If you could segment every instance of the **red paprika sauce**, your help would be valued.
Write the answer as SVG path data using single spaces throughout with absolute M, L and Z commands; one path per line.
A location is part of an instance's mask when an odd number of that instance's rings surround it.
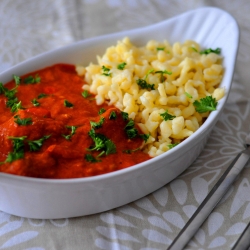
M 13 111 L 8 105 L 8 99 L 4 93 L 0 91 L 0 172 L 23 176 L 42 178 L 75 178 L 93 176 L 111 172 L 126 168 L 149 159 L 149 155 L 139 150 L 143 143 L 139 129 L 136 137 L 129 139 L 125 131 L 128 120 L 124 119 L 121 112 L 114 107 L 106 105 L 99 106 L 95 104 L 94 96 L 83 97 L 82 92 L 83 79 L 77 75 L 74 65 L 62 64 L 57 64 L 38 71 L 22 76 L 20 83 L 16 88 L 16 103 L 19 103 L 19 109 Z M 102 149 L 95 150 L 96 145 L 90 131 L 100 138 L 110 142 L 116 148 L 108 152 Z M 4 89 L 12 90 L 16 85 L 14 80 L 4 85 Z M 32 83 L 24 83 L 30 77 L 39 80 Z M 93 122 L 98 123 L 104 121 L 100 126 L 93 127 Z M 21 138 L 15 145 L 15 138 Z M 102 107 L 104 113 L 98 113 Z M 20 124 L 20 121 L 26 121 L 26 124 Z M 116 116 L 112 118 L 111 113 Z M 15 152 L 19 153 L 16 157 Z

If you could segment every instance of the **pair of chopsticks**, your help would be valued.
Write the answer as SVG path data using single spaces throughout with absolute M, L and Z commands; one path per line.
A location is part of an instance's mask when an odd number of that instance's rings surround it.
M 200 227 L 207 218 L 214 208 L 222 198 L 237 177 L 243 169 L 247 163 L 250 158 L 250 147 L 248 143 L 246 145 L 246 149 L 239 153 L 234 160 L 229 166 L 209 193 L 183 228 L 174 240 L 167 250 L 180 250 L 184 248 Z M 250 244 L 250 223 L 243 232 L 231 250 L 241 250 L 246 249 Z

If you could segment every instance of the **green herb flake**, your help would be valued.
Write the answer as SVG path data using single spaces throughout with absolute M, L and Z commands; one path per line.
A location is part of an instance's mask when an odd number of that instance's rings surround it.
M 68 108 L 70 108 L 74 106 L 74 105 L 67 100 L 64 100 L 64 106 Z
M 31 99 L 31 104 L 32 102 L 33 106 L 38 107 L 36 106 L 40 106 L 40 104 L 35 97 L 32 101 Z
M 173 73 L 170 71 L 164 70 L 162 71 L 158 71 L 154 72 L 157 73 L 161 74 L 160 79 L 161 82 L 164 82 L 165 80 L 164 74 L 170 75 Z
M 95 131 L 96 130 L 92 129 L 89 131 L 89 135 L 92 139 L 94 143 L 94 146 L 91 147 L 86 150 L 93 151 L 98 151 L 102 150 L 102 152 L 97 156 L 100 157 L 105 154 L 106 155 L 107 155 L 111 154 L 116 153 L 116 147 L 114 143 L 109 139 L 105 136 L 101 134 L 95 133 Z
M 129 118 L 129 116 L 127 112 L 125 112 L 121 111 L 121 114 L 124 121 L 127 121 Z
M 135 149 L 127 149 L 122 151 L 123 153 L 130 154 L 134 152 L 138 151 L 142 148 L 139 147 Z
M 31 84 L 40 83 L 41 79 L 37 73 L 35 77 L 31 76 L 31 75 L 25 78 L 24 81 L 25 84 Z
M 171 149 L 179 144 L 180 143 L 172 143 L 174 144 L 170 144 L 169 143 L 168 148 Z
M 14 113 L 18 111 L 19 109 L 23 109 L 21 102 L 20 100 L 18 103 L 14 103 L 11 108 L 11 112 Z
M 69 135 L 62 135 L 66 140 L 70 140 L 73 135 L 75 134 L 77 127 L 78 126 L 67 126 L 65 127 L 71 130 L 71 131 Z
M 89 97 L 91 94 L 86 90 L 85 89 L 82 93 L 82 96 L 85 98 Z
M 125 68 L 126 64 L 125 62 L 118 64 L 117 69 L 122 70 Z
M 20 84 L 21 80 L 21 78 L 19 76 L 13 75 L 13 78 L 16 85 L 17 86 Z
M 162 51 L 166 48 L 164 47 L 157 47 L 156 50 L 158 51 Z
M 7 157 L 5 161 L 0 163 L 0 164 L 9 163 L 10 163 L 16 160 L 24 158 L 24 142 L 25 138 L 27 138 L 26 136 L 18 137 L 11 137 L 11 136 L 7 138 L 11 140 L 12 140 L 13 147 L 13 151 L 8 153 Z
M 99 116 L 100 115 L 106 112 L 106 109 L 102 108 L 98 111 Z
M 16 124 L 23 126 L 31 125 L 33 122 L 31 118 L 30 117 L 28 118 L 22 118 L 24 119 L 20 118 L 20 117 L 19 115 L 15 115 L 14 118 L 15 118 L 14 121 Z
M 185 95 L 189 98 L 192 99 L 192 95 L 186 92 L 185 91 Z
M 101 162 L 101 160 L 96 158 L 90 154 L 86 154 L 85 157 L 84 157 L 87 162 L 96 163 L 97 162 Z
M 116 112 L 115 111 L 111 111 L 111 112 L 109 116 L 110 121 L 111 120 L 115 120 L 117 117 Z
M 140 134 L 139 136 L 143 139 L 145 143 L 147 142 L 150 136 L 150 134 Z
M 101 117 L 99 122 L 96 122 L 90 121 L 91 128 L 96 129 L 101 128 L 104 123 L 105 119 L 104 117 Z
M 40 93 L 37 98 L 39 99 L 44 98 L 48 96 L 48 94 L 42 93 Z
M 129 120 L 129 121 L 125 127 L 124 129 L 129 139 L 135 138 L 138 134 L 138 130 L 134 127 L 135 124 L 133 120 Z
M 153 90 L 155 89 L 154 84 L 148 84 L 146 80 L 144 79 L 137 79 L 136 83 L 137 81 L 137 83 L 142 89 Z
M 204 98 L 199 99 L 201 100 L 199 101 L 195 100 L 193 103 L 194 107 L 195 105 L 195 110 L 200 113 L 203 113 L 216 110 L 216 107 L 218 103 L 215 98 L 211 97 L 213 96 L 208 96 Z
M 102 75 L 109 76 L 111 77 L 113 75 L 110 73 L 110 69 L 106 67 L 103 65 L 102 68 L 103 72 Z
M 40 150 L 40 149 L 42 146 L 44 141 L 50 137 L 52 135 L 46 135 L 39 139 L 31 141 L 28 141 L 28 146 L 29 144 L 30 151 L 36 151 Z
M 166 112 L 160 114 L 160 117 L 161 115 L 164 121 L 170 120 L 172 120 L 177 116 L 172 115 L 168 113 L 168 110 L 164 111 Z
M 198 50 L 194 47 L 190 47 L 193 51 L 198 52 Z
M 220 54 L 221 53 L 221 49 L 219 48 L 213 49 L 210 48 L 206 49 L 200 52 L 200 54 L 205 54 L 206 55 L 210 53 Z

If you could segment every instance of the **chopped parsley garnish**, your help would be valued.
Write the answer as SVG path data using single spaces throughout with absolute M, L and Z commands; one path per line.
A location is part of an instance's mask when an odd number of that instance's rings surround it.
M 86 154 L 85 157 L 84 157 L 87 162 L 96 163 L 94 162 L 98 162 L 102 161 L 96 158 L 90 154 Z
M 117 117 L 116 112 L 115 111 L 111 111 L 111 112 L 109 116 L 110 121 L 111 120 L 115 120 Z
M 40 106 L 40 104 L 35 97 L 32 101 L 31 99 L 31 104 L 32 102 L 33 106 L 38 107 L 36 106 Z
M 11 108 L 11 112 L 14 113 L 18 111 L 19 109 L 23 109 L 22 104 L 21 106 L 21 101 L 17 102 L 19 103 L 14 103 Z
M 140 134 L 139 136 L 145 141 L 143 142 L 147 142 L 148 138 L 149 140 L 150 134 Z
M 111 72 L 110 74 L 110 69 L 106 67 L 103 65 L 102 68 L 103 72 L 102 75 L 108 76 L 112 76 Z
M 170 120 L 172 120 L 177 116 L 172 115 L 168 113 L 168 110 L 164 111 L 166 112 L 160 114 L 160 117 L 161 115 L 164 121 Z
M 123 63 L 119 64 L 118 63 L 117 69 L 122 70 L 125 68 L 126 64 L 124 61 Z
M 152 90 L 156 89 L 154 87 L 154 84 L 149 84 L 147 81 L 147 79 L 149 75 L 150 74 L 154 72 L 154 69 L 152 69 L 148 71 L 144 79 L 140 79 L 140 78 L 136 80 L 137 84 L 143 89 Z
M 164 74 L 166 74 L 171 75 L 172 73 L 172 72 L 165 70 L 161 71 L 157 71 L 154 73 L 160 73 L 161 74 L 160 79 L 162 83 L 165 79 Z
M 103 117 L 101 117 L 99 122 L 96 122 L 90 121 L 91 128 L 96 129 L 100 128 L 100 126 L 101 128 L 105 120 L 105 118 Z
M 170 144 L 169 143 L 168 148 L 171 149 L 179 144 L 180 143 L 172 143 L 174 144 Z
M 48 96 L 48 95 L 44 93 L 40 93 L 42 94 L 39 94 L 37 98 L 40 99 Z
M 39 139 L 31 141 L 28 141 L 28 144 L 30 148 L 30 151 L 38 151 L 42 146 L 44 141 L 50 137 L 52 135 L 46 135 Z
M 189 98 L 191 99 L 192 97 L 192 95 L 188 94 L 190 93 L 185 92 L 185 95 Z
M 199 99 L 201 100 L 199 101 L 195 100 L 193 103 L 194 107 L 195 105 L 195 110 L 200 113 L 204 113 L 209 111 L 213 111 L 216 110 L 217 103 L 216 99 L 211 96 L 208 96 L 204 98 Z
M 154 84 L 148 84 L 146 80 L 144 79 L 137 79 L 137 81 L 136 81 L 139 86 L 143 89 L 154 90 L 155 88 L 154 89 Z
M 11 136 L 7 138 L 11 140 L 12 140 L 13 147 L 13 151 L 8 154 L 6 159 L 5 161 L 0 163 L 0 164 L 9 163 L 19 159 L 24 158 L 25 146 L 24 142 L 27 137 L 28 136 L 17 137 L 13 137 Z M 48 136 L 43 136 L 43 137 L 37 140 L 32 140 L 34 141 L 27 140 L 27 142 L 29 146 L 29 150 L 32 151 L 38 151 L 42 146 L 44 141 L 50 137 L 50 135 L 46 135 Z
M 139 147 L 135 149 L 130 149 L 124 150 L 121 152 L 128 154 L 132 154 L 130 153 L 138 151 L 142 148 Z
M 100 157 L 105 154 L 107 155 L 111 154 L 116 153 L 116 147 L 114 143 L 109 139 L 105 136 L 101 134 L 96 133 L 94 129 L 92 128 L 88 133 L 89 135 L 92 139 L 94 143 L 95 144 L 86 150 L 93 151 L 98 151 L 102 150 L 103 151 L 99 154 L 98 154 L 97 158 Z
M 155 49 L 157 49 L 157 51 L 162 51 L 166 48 L 164 47 L 159 47 Z
M 100 115 L 106 112 L 107 111 L 103 108 L 101 108 L 98 113 Z
M 198 52 L 198 50 L 194 47 L 192 47 L 190 48 L 196 52 Z
M 21 103 L 16 96 L 17 90 L 16 90 L 18 86 L 20 83 L 20 78 L 18 76 L 14 75 L 13 76 L 16 86 L 12 89 L 10 90 L 4 87 L 2 83 L 0 83 L 0 94 L 4 94 L 4 95 L 7 99 L 6 106 L 10 108 L 11 108 L 11 112 L 15 112 L 19 110 L 17 109 L 22 109 Z
M 9 163 L 10 163 L 16 160 L 20 159 L 24 157 L 24 140 L 26 137 L 27 136 L 23 136 L 21 137 L 8 137 L 8 139 L 12 140 L 13 147 L 13 151 L 8 153 L 7 157 L 5 161 L 0 163 L 0 164 Z
M 13 75 L 13 78 L 15 82 L 16 86 L 20 84 L 21 80 L 21 78 L 19 76 Z
M 82 96 L 85 98 L 89 97 L 91 94 L 86 90 L 85 89 L 82 93 Z
M 210 53 L 220 54 L 221 53 L 221 49 L 219 48 L 213 49 L 210 48 L 206 49 L 200 52 L 200 54 L 206 54 L 206 55 Z
M 66 126 L 66 128 L 71 129 L 71 133 L 68 135 L 62 135 L 66 140 L 70 140 L 73 135 L 75 134 L 77 127 L 78 126 Z
M 31 75 L 25 78 L 24 79 L 24 83 L 27 84 L 31 84 L 40 83 L 41 78 L 40 78 L 38 74 L 37 73 L 35 77 L 31 76 Z
M 64 106 L 70 108 L 74 106 L 74 105 L 67 100 L 64 100 Z
M 129 117 L 128 113 L 121 111 L 121 113 L 123 120 L 127 121 L 129 118 Z
M 138 135 L 138 131 L 134 126 L 135 124 L 133 120 L 129 120 L 129 121 L 125 127 L 124 129 L 129 139 L 131 139 L 137 136 Z
M 22 118 L 24 119 L 20 118 L 20 117 L 19 115 L 15 115 L 14 118 L 15 118 L 14 121 L 16 124 L 24 126 L 29 125 L 31 125 L 33 122 L 31 118 L 30 117 L 28 118 Z

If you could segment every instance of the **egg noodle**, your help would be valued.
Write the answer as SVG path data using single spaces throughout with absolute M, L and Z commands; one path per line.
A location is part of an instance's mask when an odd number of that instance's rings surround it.
M 152 40 L 142 47 L 137 47 L 131 43 L 130 39 L 126 37 L 122 41 L 118 41 L 116 46 L 110 46 L 102 57 L 97 56 L 98 64 L 91 63 L 88 67 L 78 66 L 76 67 L 78 74 L 84 77 L 87 84 L 83 85 L 83 89 L 95 94 L 96 102 L 99 105 L 105 102 L 115 106 L 122 111 L 128 113 L 130 118 L 134 120 L 138 125 L 143 133 L 150 135 L 149 139 L 145 142 L 144 151 L 152 157 L 159 155 L 167 151 L 194 133 L 202 124 L 209 114 L 209 111 L 202 113 L 197 112 L 193 103 L 208 96 L 212 96 L 217 101 L 224 96 L 224 89 L 218 87 L 222 79 L 223 73 L 222 58 L 219 54 L 213 53 L 204 54 L 200 53 L 201 49 L 199 44 L 194 41 L 189 40 L 183 43 L 176 42 L 171 46 L 168 41 L 159 42 Z

